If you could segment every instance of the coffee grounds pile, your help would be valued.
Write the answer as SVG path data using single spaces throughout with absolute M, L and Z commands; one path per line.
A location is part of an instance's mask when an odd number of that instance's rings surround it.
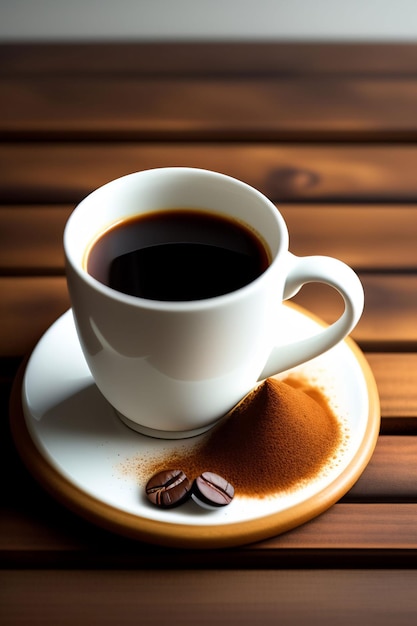
M 182 454 L 177 452 L 164 459 L 161 467 L 179 467 L 192 479 L 205 471 L 214 472 L 222 476 L 234 486 L 236 494 L 252 497 L 263 497 L 292 489 L 317 476 L 324 466 L 335 461 L 343 437 L 341 425 L 318 390 L 296 388 L 295 381 L 291 384 L 271 378 L 263 382 L 252 392 L 216 427 L 193 449 Z

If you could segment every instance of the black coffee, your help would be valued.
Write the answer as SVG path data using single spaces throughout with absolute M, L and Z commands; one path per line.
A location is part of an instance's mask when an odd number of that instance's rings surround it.
M 87 271 L 99 281 L 120 292 L 152 300 L 169 301 L 190 301 L 214 297 L 237 290 L 257 278 L 269 266 L 269 257 L 264 245 L 256 234 L 239 222 L 203 211 L 178 209 L 141 215 L 124 221 L 105 232 L 92 246 L 87 259 Z

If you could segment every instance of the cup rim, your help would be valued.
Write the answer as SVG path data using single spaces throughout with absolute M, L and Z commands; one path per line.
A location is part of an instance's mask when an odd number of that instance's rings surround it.
M 75 206 L 65 225 L 63 239 L 65 259 L 66 265 L 70 267 L 84 283 L 101 294 L 123 304 L 150 310 L 167 311 L 192 311 L 210 309 L 246 296 L 258 287 L 259 283 L 269 279 L 270 275 L 274 272 L 281 255 L 288 250 L 288 230 L 284 219 L 276 206 L 261 192 L 250 185 L 231 176 L 210 170 L 189 167 L 175 166 L 148 169 L 130 173 L 110 181 L 92 191 Z M 141 174 L 164 172 L 179 172 L 192 175 L 198 173 L 228 181 L 249 191 L 271 209 L 280 232 L 280 245 L 275 254 L 270 248 L 271 261 L 267 268 L 254 280 L 240 288 L 228 293 L 197 300 L 181 301 L 167 301 L 153 300 L 120 292 L 106 285 L 95 278 L 75 259 L 71 249 L 72 226 L 75 217 L 96 194 L 104 192 L 106 188 L 115 184 L 121 184 L 123 181 Z M 206 210 L 202 206 L 200 210 Z

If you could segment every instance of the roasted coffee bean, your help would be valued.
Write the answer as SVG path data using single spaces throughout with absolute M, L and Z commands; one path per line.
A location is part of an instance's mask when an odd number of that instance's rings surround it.
M 192 499 L 204 508 L 218 508 L 228 505 L 234 497 L 234 488 L 226 479 L 212 472 L 204 472 L 193 482 Z
M 150 502 L 162 508 L 171 508 L 179 505 L 186 501 L 191 494 L 192 483 L 183 471 L 174 469 L 175 470 L 165 470 L 158 473 L 151 477 L 146 486 L 146 495 Z

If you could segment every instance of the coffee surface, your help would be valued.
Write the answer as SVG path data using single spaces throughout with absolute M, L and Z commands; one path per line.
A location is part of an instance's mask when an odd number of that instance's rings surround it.
M 234 291 L 255 280 L 269 266 L 269 255 L 262 241 L 251 229 L 237 221 L 199 210 L 175 209 L 140 215 L 122 222 L 102 234 L 92 247 L 87 258 L 87 271 L 99 281 L 120 292 L 147 299 L 165 301 L 190 301 L 214 297 Z

